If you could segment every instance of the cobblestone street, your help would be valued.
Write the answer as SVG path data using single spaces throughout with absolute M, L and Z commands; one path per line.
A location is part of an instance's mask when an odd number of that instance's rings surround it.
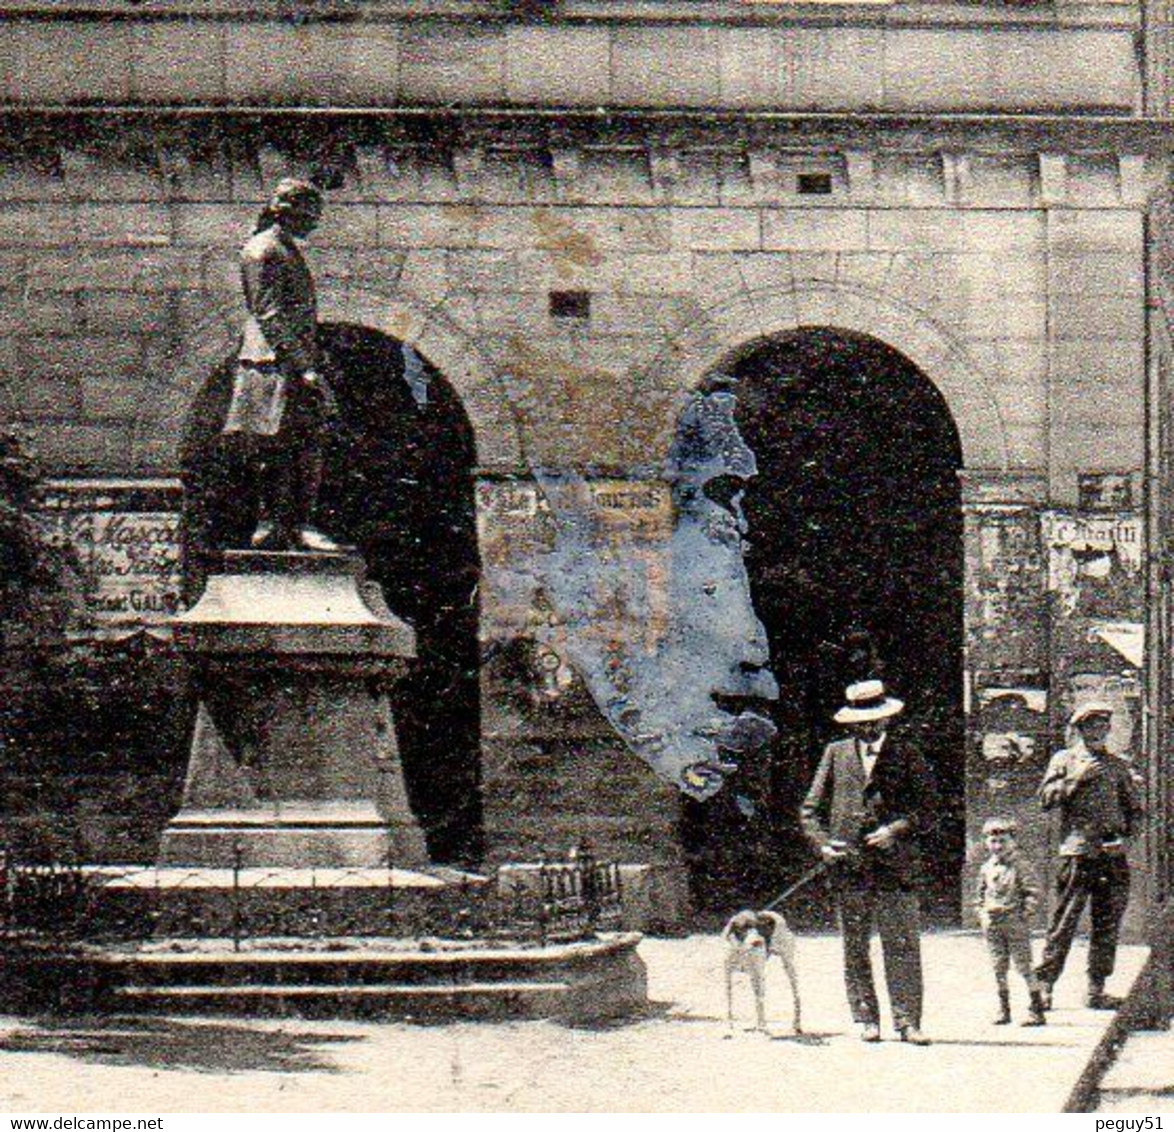
M 1079 944 L 1056 994 L 1056 1008 L 1046 1029 L 991 1026 L 993 992 L 982 941 L 972 934 L 942 933 L 925 939 L 928 1050 L 902 1046 L 888 1032 L 882 1046 L 863 1046 L 848 1023 L 835 936 L 806 936 L 798 944 L 806 1034 L 796 1037 L 789 1030 L 790 1004 L 781 970 L 771 971 L 771 1038 L 740 1029 L 726 1041 L 720 943 L 713 937 L 644 941 L 654 1011 L 641 1020 L 603 1030 L 570 1029 L 544 1022 L 421 1026 L 291 1020 L 257 1022 L 234 1019 L 128 1019 L 34 1022 L 9 1018 L 0 1021 L 0 1108 L 8 1112 L 53 1111 L 94 1112 L 474 1110 L 779 1111 L 1059 1111 L 1111 1017 L 1082 1008 L 1084 948 Z M 1122 948 L 1112 989 L 1123 994 L 1143 964 L 1144 948 Z M 739 985 L 740 1021 L 748 1025 L 751 1013 L 748 989 Z M 1022 985 L 1012 988 L 1017 1018 L 1025 1007 Z

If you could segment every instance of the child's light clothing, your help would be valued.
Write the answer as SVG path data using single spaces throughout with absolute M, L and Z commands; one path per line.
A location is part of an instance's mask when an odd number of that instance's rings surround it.
M 1009 966 L 1013 964 L 1033 992 L 1039 989 L 1032 963 L 1029 916 L 1038 903 L 1040 888 L 1032 867 L 1015 852 L 1002 859 L 992 855 L 981 867 L 977 881 L 976 903 L 999 989 L 1006 990 Z

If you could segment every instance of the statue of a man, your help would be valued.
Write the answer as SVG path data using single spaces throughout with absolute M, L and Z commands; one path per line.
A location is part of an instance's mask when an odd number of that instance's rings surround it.
M 242 281 L 248 313 L 234 377 L 233 394 L 222 432 L 241 435 L 250 448 L 261 480 L 262 517 L 251 541 L 255 549 L 329 551 L 339 547 L 311 524 L 322 475 L 325 433 L 337 410 L 333 392 L 323 371 L 325 360 L 318 346 L 316 297 L 312 275 L 296 243 L 314 231 L 322 211 L 322 194 L 310 183 L 292 178 L 281 180 L 258 220 L 254 235 L 243 246 L 240 258 Z

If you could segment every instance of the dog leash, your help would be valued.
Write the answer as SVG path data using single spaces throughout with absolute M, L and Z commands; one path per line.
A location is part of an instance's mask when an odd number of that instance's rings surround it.
M 821 861 L 805 873 L 797 880 L 788 887 L 777 897 L 764 907 L 763 911 L 772 911 L 813 880 L 827 871 L 828 867 L 826 862 Z
M 771 911 L 819 876 L 829 871 L 829 862 L 822 860 L 801 876 L 772 901 L 764 907 L 763 911 Z M 919 838 L 928 833 L 936 831 L 944 821 L 947 815 L 943 814 L 937 817 L 923 829 L 918 831 Z

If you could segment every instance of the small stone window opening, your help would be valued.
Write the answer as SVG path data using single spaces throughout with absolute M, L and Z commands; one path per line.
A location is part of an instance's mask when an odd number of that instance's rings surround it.
M 797 174 L 797 192 L 801 195 L 830 195 L 833 190 L 832 174 L 825 172 L 806 172 Z
M 586 320 L 590 318 L 591 297 L 589 292 L 583 291 L 550 291 L 549 296 L 549 311 L 552 318 L 565 319 Z

